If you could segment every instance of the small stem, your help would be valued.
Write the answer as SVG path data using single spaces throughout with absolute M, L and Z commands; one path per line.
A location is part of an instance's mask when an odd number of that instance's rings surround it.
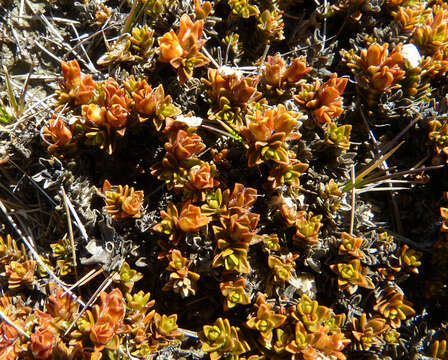
M 68 199 L 64 188 L 61 184 L 61 187 L 64 203 L 65 210 L 67 218 L 70 242 L 72 253 L 72 264 L 74 269 L 75 275 L 77 281 L 79 280 L 77 268 L 76 254 L 76 250 L 73 231 L 72 222 L 68 205 Z
M 356 166 L 352 165 L 351 170 L 351 183 L 352 187 L 351 192 L 352 196 L 351 203 L 352 210 L 351 208 L 350 227 L 350 235 L 353 235 L 354 222 L 355 216 L 356 196 L 355 185 L 355 167 Z
M 137 7 L 140 0 L 133 0 L 133 2 L 131 10 L 126 20 L 124 27 L 123 26 L 122 34 L 128 33 L 130 29 L 131 28 L 135 13 L 136 13 Z
M 24 332 L 24 330 L 20 328 L 20 327 L 7 317 L 7 316 L 0 308 L 0 318 L 4 321 L 11 326 L 20 333 L 20 334 L 28 339 L 30 338 L 30 336 Z

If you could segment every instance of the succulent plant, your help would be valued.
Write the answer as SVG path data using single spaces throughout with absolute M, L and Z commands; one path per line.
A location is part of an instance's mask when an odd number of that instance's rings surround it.
M 180 109 L 173 105 L 172 102 L 171 96 L 165 94 L 163 86 L 161 85 L 154 89 L 150 86 L 146 79 L 140 78 L 135 79 L 132 75 L 128 80 L 124 82 L 124 86 L 134 101 L 134 108 L 138 115 L 139 122 L 144 122 L 152 117 L 155 128 L 159 131 L 164 124 L 165 119 L 180 115 Z
M 263 80 L 268 91 L 275 91 L 278 95 L 282 95 L 287 88 L 295 85 L 308 73 L 313 69 L 310 67 L 306 67 L 306 61 L 305 57 L 295 58 L 288 67 L 279 53 L 274 56 L 268 56 L 263 74 Z
M 159 48 L 159 61 L 170 63 L 177 71 L 181 84 L 191 78 L 194 68 L 200 67 L 205 65 L 210 61 L 203 55 L 199 51 L 206 41 L 201 39 L 203 28 L 203 20 L 198 20 L 193 23 L 188 15 L 184 14 L 180 20 L 180 26 L 178 32 L 171 31 L 158 38 Z
M 56 115 L 52 115 L 51 119 L 48 121 L 48 125 L 43 127 L 42 132 L 42 138 L 45 143 L 48 144 L 48 152 L 57 156 L 62 156 L 65 151 L 72 150 L 77 146 L 73 141 L 73 135 L 71 129 L 65 123 L 61 118 Z
M 125 289 L 126 294 L 132 291 L 133 288 L 135 283 L 141 279 L 142 279 L 143 275 L 130 267 L 130 265 L 126 262 L 124 262 L 120 269 L 120 271 L 118 275 L 114 280 L 122 284 Z
M 233 14 L 237 15 L 243 18 L 248 18 L 252 16 L 256 16 L 259 14 L 259 10 L 257 6 L 255 5 L 250 4 L 250 0 L 228 0 L 228 3 L 232 10 Z
M 329 145 L 333 145 L 342 149 L 348 150 L 350 147 L 350 134 L 352 127 L 351 125 L 343 125 L 339 126 L 333 123 L 328 123 L 326 131 L 326 141 Z
M 265 297 L 259 296 L 256 301 L 258 308 L 256 314 L 252 316 L 246 321 L 245 325 L 249 328 L 258 331 L 263 339 L 263 343 L 268 344 L 271 342 L 273 335 L 273 329 L 279 328 L 286 320 L 287 318 L 285 315 L 278 313 L 272 310 L 272 305 L 265 302 Z
M 194 0 L 194 2 L 196 18 L 201 19 L 205 19 L 213 12 L 213 8 L 212 4 L 208 1 L 203 1 L 201 4 L 201 0 Z
M 421 264 L 421 259 L 423 255 L 420 251 L 417 251 L 413 249 L 410 249 L 407 245 L 403 245 L 400 250 L 399 254 L 401 263 L 402 263 L 407 270 L 412 272 L 418 274 L 418 268 Z
M 436 340 L 431 344 L 430 351 L 430 356 L 434 358 L 441 359 L 443 360 L 447 358 L 448 354 L 447 349 L 447 340 Z
M 392 89 L 400 87 L 399 81 L 405 76 L 404 65 L 404 59 L 401 53 L 402 44 L 397 45 L 391 53 L 389 53 L 389 43 L 381 44 L 373 43 L 366 49 L 362 49 L 359 56 L 352 51 L 348 52 L 342 51 L 343 57 L 347 64 L 359 78 L 359 86 L 368 90 L 367 99 L 367 103 L 371 105 L 375 104 L 382 92 L 389 91 Z
M 273 256 L 268 256 L 268 265 L 272 270 L 274 283 L 278 284 L 283 287 L 285 286 L 285 282 L 290 282 L 291 278 L 295 276 L 295 265 L 296 265 L 295 261 L 299 255 L 290 253 L 281 257 Z
M 312 85 L 306 84 L 301 84 L 301 90 L 298 94 L 293 96 L 294 101 L 306 109 L 313 110 L 313 115 L 318 125 L 322 125 L 326 123 L 330 123 L 335 121 L 335 119 L 343 113 L 343 99 L 341 96 L 345 89 L 348 79 L 344 78 L 338 78 L 336 74 L 332 74 L 329 80 L 322 84 L 318 81 Z
M 101 305 L 96 305 L 94 311 L 96 320 L 95 321 L 90 328 L 90 332 L 89 336 L 97 350 L 101 350 L 112 341 L 122 323 L 125 313 L 125 301 L 121 292 L 119 289 L 114 289 L 108 294 L 104 292 L 100 293 Z
M 167 270 L 171 271 L 170 275 L 169 280 L 162 289 L 165 291 L 172 290 L 176 293 L 180 294 L 182 298 L 188 297 L 188 296 L 196 294 L 197 286 L 197 282 L 201 276 L 196 273 L 189 270 L 189 268 L 191 261 L 187 259 L 182 256 L 179 250 L 175 249 L 170 251 L 168 255 L 168 260 L 170 261 L 168 265 Z
M 216 119 L 230 125 L 234 130 L 239 131 L 243 124 L 243 119 L 242 112 L 246 111 L 247 107 L 251 101 L 255 102 L 261 97 L 261 93 L 256 90 L 255 86 L 257 81 L 255 77 L 246 77 L 236 69 L 224 67 L 220 71 L 215 69 L 208 69 L 208 79 L 202 79 L 202 82 L 209 87 L 207 93 L 213 105 L 209 112 L 209 116 L 212 120 Z
M 53 346 L 55 341 L 55 337 L 52 331 L 47 327 L 43 327 L 45 328 L 40 327 L 31 335 L 30 340 L 30 349 L 32 354 L 34 358 L 39 359 L 47 359 L 51 358 L 52 354 Z
M 295 242 L 300 243 L 303 241 L 306 244 L 316 244 L 318 241 L 318 235 L 321 225 L 322 215 L 315 215 L 311 212 L 301 211 L 296 212 L 295 228 L 296 226 L 296 233 L 294 238 Z
M 209 217 L 203 215 L 200 208 L 191 204 L 190 202 L 186 202 L 183 206 L 180 213 L 179 218 L 179 227 L 182 231 L 187 232 L 196 232 L 202 227 L 208 224 L 210 220 Z
M 358 259 L 354 259 L 347 263 L 341 263 L 330 265 L 331 270 L 338 274 L 338 284 L 341 289 L 345 289 L 352 294 L 356 291 L 358 286 L 369 289 L 373 289 L 374 285 L 372 281 L 367 277 L 365 275 L 366 269 L 362 267 L 361 263 Z
M 258 29 L 266 40 L 264 40 L 268 43 L 272 41 L 280 41 L 284 39 L 284 35 L 283 31 L 284 27 L 283 17 L 282 16 L 283 12 L 275 7 L 272 9 L 267 9 L 263 11 L 257 19 L 257 27 Z
M 76 60 L 68 62 L 61 62 L 61 66 L 64 80 L 61 84 L 61 89 L 58 93 L 58 101 L 61 103 L 72 102 L 76 105 L 85 104 L 89 102 L 93 95 L 96 85 L 95 81 L 92 79 L 91 75 L 82 75 L 79 64 Z
M 339 254 L 348 254 L 356 258 L 361 258 L 363 257 L 363 253 L 361 249 L 362 245 L 363 245 L 364 241 L 363 239 L 358 237 L 354 237 L 349 234 L 345 232 L 344 231 L 341 235 L 341 243 L 339 247 Z
M 138 218 L 141 216 L 141 210 L 143 198 L 143 191 L 135 191 L 133 187 L 119 185 L 116 187 L 112 187 L 108 180 L 105 180 L 101 191 L 104 193 L 105 199 L 107 205 L 104 208 L 107 213 L 111 215 L 113 219 L 117 219 L 129 217 Z
M 149 359 L 157 357 L 259 360 L 327 360 L 377 357 L 400 359 L 409 356 L 446 358 L 446 313 L 439 308 L 446 298 L 448 235 L 448 196 L 437 196 L 444 184 L 442 169 L 448 158 L 447 94 L 448 54 L 448 5 L 441 0 L 345 0 L 323 1 L 285 0 L 238 0 L 216 1 L 132 0 L 116 3 L 84 2 L 71 7 L 67 1 L 45 0 L 49 5 L 22 9 L 17 0 L 7 10 L 20 15 L 1 30 L 5 80 L 0 87 L 0 200 L 0 207 L 6 221 L 0 229 L 16 231 L 17 239 L 0 235 L 0 359 L 111 359 Z M 364 195 L 374 191 L 391 191 L 391 211 L 385 211 L 387 198 Z M 27 65 L 28 51 L 38 68 L 26 77 L 18 73 Z M 45 22 L 46 36 L 40 38 L 43 26 L 33 26 L 36 20 Z M 394 237 L 382 229 L 394 225 Z M 91 184 L 105 183 L 97 192 Z M 54 60 L 62 67 L 51 68 Z
M 167 340 L 180 339 L 183 337 L 181 332 L 178 330 L 177 319 L 177 314 L 173 314 L 169 316 L 156 313 L 154 319 L 154 323 L 156 331 L 155 338 L 162 338 Z
M 321 325 L 326 323 L 330 318 L 330 314 L 331 310 L 324 306 L 319 305 L 317 301 L 311 299 L 306 295 L 302 295 L 299 303 L 292 309 L 291 316 L 297 320 L 302 322 L 306 329 L 311 332 L 317 332 Z
M 250 299 L 244 290 L 245 286 L 245 282 L 244 278 L 240 278 L 234 281 L 221 282 L 220 287 L 222 295 L 225 297 L 224 308 L 225 311 L 232 308 L 238 304 L 245 305 L 250 304 Z
M 333 333 L 329 333 L 329 329 L 328 326 L 322 326 L 317 332 L 311 333 L 307 332 L 303 324 L 299 320 L 295 327 L 295 335 L 293 339 L 285 348 L 285 350 L 293 354 L 301 354 L 305 360 L 310 360 L 327 355 L 331 358 L 335 358 L 343 360 L 347 357 L 340 351 L 351 341 L 344 337 L 343 333 L 339 332 Z
M 35 280 L 35 273 L 37 265 L 35 260 L 27 260 L 25 261 L 11 261 L 9 264 L 5 265 L 5 275 L 8 280 L 8 288 L 10 289 L 17 288 L 21 286 L 25 285 L 29 286 L 34 284 Z
M 205 325 L 199 335 L 202 342 L 202 350 L 209 353 L 211 360 L 217 360 L 224 356 L 229 356 L 234 358 L 238 358 L 238 356 L 250 350 L 248 343 L 244 340 L 239 338 L 239 330 L 237 327 L 231 326 L 229 320 L 227 319 L 218 318 L 214 324 L 215 325 Z
M 367 351 L 373 346 L 377 346 L 381 345 L 381 336 L 389 327 L 385 318 L 379 317 L 373 317 L 367 320 L 367 316 L 364 312 L 360 318 L 354 318 L 352 321 L 353 330 L 352 333 L 356 341 L 363 350 Z
M 252 115 L 246 115 L 246 126 L 241 128 L 241 134 L 249 141 L 249 148 L 247 152 L 248 162 L 248 166 L 255 166 L 262 162 L 271 160 L 280 164 L 288 164 L 290 158 L 289 151 L 285 142 L 288 140 L 295 140 L 299 139 L 301 135 L 298 131 L 293 131 L 298 124 L 299 114 L 287 110 L 284 106 L 280 104 L 276 107 L 263 112 L 258 110 Z
M 390 325 L 394 328 L 399 328 L 401 325 L 401 321 L 405 320 L 415 314 L 415 310 L 411 306 L 412 304 L 406 300 L 404 298 L 403 294 L 395 289 L 390 287 L 387 287 L 381 291 L 380 295 L 373 309 L 383 315 L 387 320 Z

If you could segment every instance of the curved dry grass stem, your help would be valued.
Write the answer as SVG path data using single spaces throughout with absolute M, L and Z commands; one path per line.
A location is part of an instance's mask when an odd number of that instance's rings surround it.
M 9 325 L 11 326 L 20 333 L 20 334 L 28 339 L 30 339 L 30 337 L 28 334 L 27 335 L 23 329 L 22 329 L 16 324 L 11 320 L 8 317 L 0 308 L 0 318 L 4 321 Z

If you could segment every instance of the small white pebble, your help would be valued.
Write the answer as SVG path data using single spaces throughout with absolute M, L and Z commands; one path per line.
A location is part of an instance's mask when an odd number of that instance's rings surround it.
M 418 67 L 422 59 L 422 57 L 419 52 L 418 48 L 413 44 L 406 44 L 402 47 L 401 52 L 401 54 L 405 60 L 408 64 L 410 68 L 413 68 Z
M 236 79 L 241 79 L 243 76 L 242 72 L 236 68 L 231 67 L 226 65 L 225 65 L 219 68 L 219 70 L 220 74 L 224 76 L 229 76 L 234 75 L 238 78 Z
M 186 124 L 188 127 L 192 127 L 196 128 L 200 126 L 202 123 L 202 118 L 195 116 L 190 116 L 178 115 L 175 120 Z

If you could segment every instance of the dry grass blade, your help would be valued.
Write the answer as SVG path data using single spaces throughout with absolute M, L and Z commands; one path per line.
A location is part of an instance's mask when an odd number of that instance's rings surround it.
M 26 79 L 24 83 L 23 87 L 19 100 L 19 105 L 18 103 L 19 109 L 20 112 L 19 112 L 16 117 L 19 118 L 23 114 L 25 107 L 25 99 L 26 91 L 30 81 L 32 72 L 33 72 L 34 64 L 32 63 Z
M 351 193 L 352 197 L 351 202 L 351 207 L 350 226 L 350 232 L 349 230 L 350 235 L 353 235 L 354 224 L 355 214 L 356 198 L 355 179 L 355 167 L 356 166 L 352 165 L 351 170 L 351 187 L 352 185 Z
M 86 64 L 89 70 L 90 71 L 94 73 L 98 73 L 98 71 L 95 67 L 88 54 L 83 44 L 81 42 L 80 46 L 87 60 L 87 64 Z M 76 28 L 72 23 L 71 26 L 76 35 L 77 39 L 81 39 L 79 40 L 82 41 Z M 72 49 L 72 47 L 69 48 Z
M 25 330 L 22 329 L 16 324 L 11 320 L 8 317 L 0 308 L 0 318 L 4 321 L 9 325 L 11 326 L 20 333 L 20 334 L 28 339 L 31 337 L 23 331 Z
M 408 187 L 371 187 L 373 188 L 368 188 L 356 191 L 359 195 L 360 194 L 368 192 L 390 191 L 389 192 L 404 190 L 409 190 L 412 188 Z
M 13 161 L 14 160 L 9 159 L 9 162 L 13 164 L 17 169 L 21 171 L 24 175 L 49 201 L 53 206 L 56 206 L 57 204 L 31 177 L 18 165 Z
M 404 141 L 402 142 L 401 142 L 385 154 L 380 156 L 379 158 L 372 160 L 365 170 L 363 170 L 360 174 L 356 176 L 355 181 L 355 185 L 353 186 L 357 187 L 362 186 L 362 185 L 367 183 L 366 180 L 362 181 L 362 184 L 361 184 L 361 180 L 365 179 L 367 175 L 368 175 L 374 170 L 380 167 L 383 162 L 385 161 L 396 152 L 401 145 L 403 145 Z M 342 188 L 343 191 L 350 191 L 352 187 L 351 181 L 345 184 Z
M 141 0 L 133 0 L 132 7 L 130 12 L 125 22 L 124 26 L 122 30 L 122 34 L 128 33 L 130 30 L 134 22 L 134 18 L 136 14 L 137 8 L 140 1 Z M 146 5 L 147 4 L 143 5 L 146 6 Z
M 233 130 L 226 124 L 222 121 L 218 119 L 217 118 L 217 122 L 227 130 L 229 131 L 224 131 L 220 129 L 218 129 L 209 125 L 207 125 L 201 124 L 201 128 L 203 128 L 221 135 L 231 138 L 235 139 L 233 140 L 241 141 L 241 139 L 234 134 L 234 130 Z
M 90 241 L 89 240 L 86 230 L 75 210 L 71 202 L 67 196 L 65 197 L 69 209 L 75 220 L 75 222 L 83 237 L 86 242 Z
M 220 69 L 220 66 L 208 51 L 204 45 L 201 49 L 205 54 L 207 57 L 211 62 L 217 69 Z
M 13 109 L 15 114 L 19 113 L 19 109 L 17 101 L 12 88 L 11 79 L 8 71 L 6 67 L 4 66 L 3 65 L 3 69 L 5 76 L 5 81 L 7 89 L 8 98 L 9 104 Z
M 63 197 L 65 210 L 67 217 L 68 228 L 72 253 L 72 262 L 74 269 L 76 279 L 78 280 L 77 262 L 76 259 L 76 248 L 74 238 L 72 223 L 70 212 L 68 204 L 68 198 L 66 194 L 65 190 L 63 186 L 61 186 L 61 189 Z
M 112 282 L 113 278 L 116 274 L 116 272 L 113 272 L 107 277 L 94 293 L 88 301 L 83 307 L 82 309 L 65 332 L 64 335 L 65 336 L 70 332 L 76 323 L 81 317 L 88 308 L 89 307 L 95 302 L 101 292 L 102 291 L 106 289 Z
M 87 283 L 100 274 L 104 271 L 103 269 L 99 269 L 97 270 L 93 269 L 90 271 L 80 279 L 77 282 L 71 286 L 70 285 L 70 290 L 72 290 Z
M 49 51 L 42 45 L 37 41 L 35 41 L 35 44 L 43 51 L 48 55 L 59 63 L 62 62 L 62 59 L 53 54 Z
M 24 243 L 32 255 L 34 259 L 38 264 L 41 267 L 48 273 L 51 278 L 53 278 L 60 287 L 67 293 L 71 296 L 80 304 L 84 307 L 84 304 L 81 299 L 70 291 L 70 290 L 57 276 L 42 260 L 36 249 L 32 245 L 32 239 L 28 239 L 24 236 L 22 232 L 17 226 L 11 216 L 9 215 L 7 210 L 2 201 L 0 199 L 0 209 L 3 213 L 10 224 L 20 238 Z

